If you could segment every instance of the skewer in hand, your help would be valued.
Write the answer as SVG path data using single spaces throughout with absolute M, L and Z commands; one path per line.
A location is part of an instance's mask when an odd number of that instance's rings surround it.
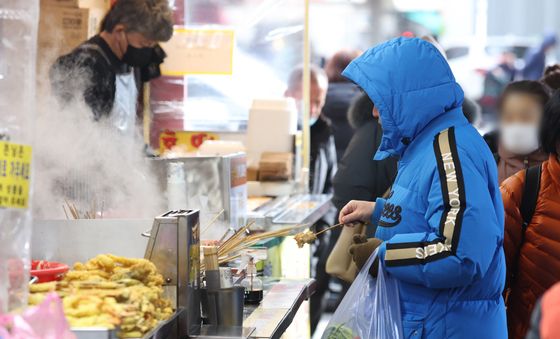
M 320 231 L 315 233 L 310 230 L 307 230 L 304 232 L 296 234 L 294 238 L 297 243 L 298 247 L 302 249 L 305 244 L 312 244 L 317 238 L 317 236 L 329 230 L 331 230 L 335 228 L 343 226 L 354 227 L 354 224 L 350 224 L 340 223 L 326 228 Z

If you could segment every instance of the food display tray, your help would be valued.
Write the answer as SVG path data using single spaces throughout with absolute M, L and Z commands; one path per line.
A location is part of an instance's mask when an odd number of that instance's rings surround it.
M 325 194 L 317 195 L 303 194 L 293 196 L 286 202 L 283 208 L 283 211 L 273 219 L 273 224 L 313 224 L 323 216 L 328 211 L 331 206 L 330 202 L 332 197 L 333 196 Z
M 155 328 L 139 339 L 178 339 L 179 337 L 177 332 L 179 315 L 186 310 L 180 309 L 173 314 L 170 318 L 162 322 Z M 71 331 L 76 335 L 76 339 L 118 339 L 118 330 L 112 330 L 105 328 L 100 328 L 93 327 L 89 328 L 76 328 Z

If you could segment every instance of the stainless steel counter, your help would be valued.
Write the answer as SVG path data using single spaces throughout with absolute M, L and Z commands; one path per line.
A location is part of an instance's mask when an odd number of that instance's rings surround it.
M 245 310 L 246 319 L 244 321 L 244 327 L 254 327 L 255 331 L 251 338 L 269 338 L 273 339 L 280 338 L 290 325 L 303 302 L 311 297 L 315 292 L 316 283 L 314 279 L 308 279 L 304 280 L 281 280 L 273 284 L 271 288 L 266 294 L 261 304 L 256 307 L 247 306 Z
M 323 194 L 319 195 L 301 194 L 297 195 L 278 197 L 271 201 L 264 204 L 253 211 L 250 211 L 247 216 L 249 221 L 255 221 L 257 227 L 262 227 L 265 229 L 270 229 L 280 225 L 284 226 L 289 225 L 312 225 L 320 219 L 332 209 L 334 208 L 331 202 L 332 195 Z
M 244 338 L 267 339 L 276 339 L 281 337 L 291 324 L 302 303 L 315 293 L 316 282 L 312 279 L 307 279 L 303 280 L 265 280 L 265 295 L 263 300 L 260 305 L 246 305 L 244 311 L 244 319 L 243 328 L 228 328 L 204 327 L 200 335 L 192 336 L 192 338 L 203 339 L 240 339 Z

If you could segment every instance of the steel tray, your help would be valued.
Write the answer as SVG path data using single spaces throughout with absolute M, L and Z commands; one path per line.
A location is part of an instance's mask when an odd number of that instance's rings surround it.
M 165 321 L 161 322 L 158 326 L 141 338 L 137 339 L 178 339 L 177 332 L 179 315 L 186 310 L 182 309 L 178 309 L 170 318 Z M 118 339 L 118 330 L 112 330 L 105 328 L 90 327 L 92 328 L 76 328 L 71 331 L 76 335 L 76 339 Z

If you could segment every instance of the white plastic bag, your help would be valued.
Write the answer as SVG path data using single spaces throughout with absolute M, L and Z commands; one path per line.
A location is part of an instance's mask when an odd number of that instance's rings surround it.
M 398 283 L 394 278 L 389 277 L 385 271 L 381 261 L 377 278 L 370 277 L 369 270 L 377 256 L 377 249 L 362 269 L 353 283 L 331 319 L 321 339 L 403 339 Z
M 0 0 L 0 141 L 8 141 L 19 150 L 19 145 L 31 145 L 33 140 L 33 126 L 35 111 L 35 102 L 37 30 L 39 11 L 39 0 Z M 0 313 L 16 310 L 27 306 L 27 295 L 31 262 L 30 253 L 30 239 L 32 224 L 31 208 L 29 203 L 32 193 L 32 182 L 28 182 L 29 194 L 24 193 L 21 182 L 31 180 L 28 172 L 25 176 L 21 170 L 22 162 L 13 155 L 11 146 L 4 143 L 0 149 L 0 188 L 2 199 L 0 206 Z M 14 207 L 12 198 L 19 198 L 23 196 L 28 203 L 28 208 Z M 17 186 L 19 194 L 14 194 Z M 7 203 L 8 198 L 13 203 Z M 32 173 L 34 167 L 30 166 Z

